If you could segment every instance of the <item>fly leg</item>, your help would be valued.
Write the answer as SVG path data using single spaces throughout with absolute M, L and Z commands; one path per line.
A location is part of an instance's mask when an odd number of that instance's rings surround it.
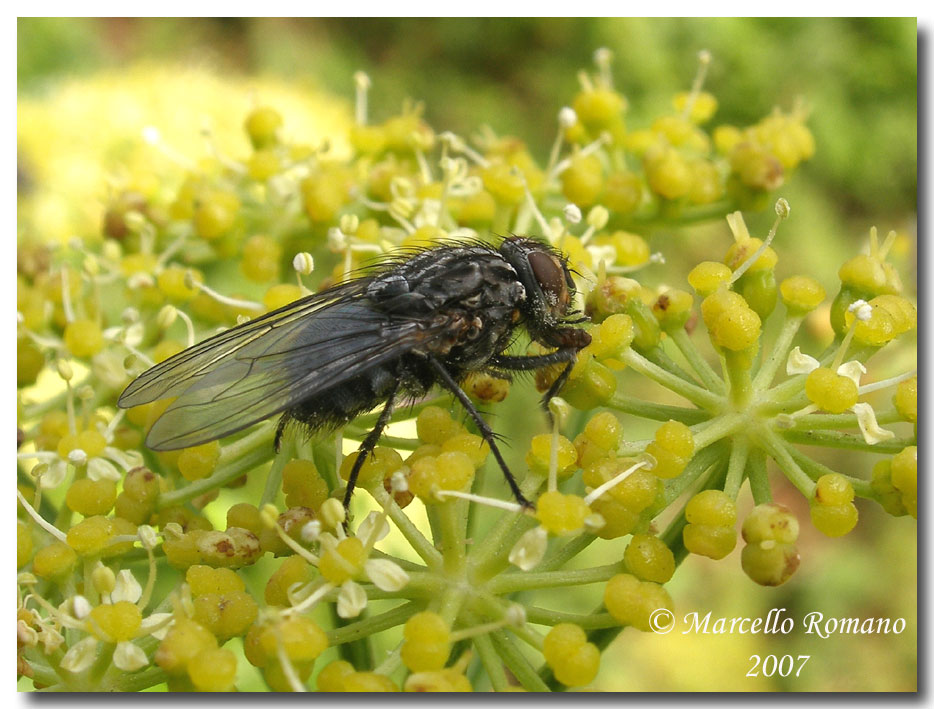
M 376 446 L 384 429 L 392 415 L 395 395 L 398 389 L 398 380 L 390 391 L 385 405 L 378 419 L 370 433 L 363 440 L 358 450 L 358 455 L 350 471 L 343 502 L 345 510 L 349 510 L 349 506 L 359 473 L 366 459 Z
M 497 446 L 493 432 L 469 398 L 443 365 L 433 357 L 429 357 L 428 360 L 431 366 L 440 378 L 442 385 L 456 396 L 469 415 L 474 419 L 482 436 L 489 446 L 500 467 L 511 490 L 517 502 L 527 509 L 534 509 L 534 505 L 522 494 L 515 478 L 510 471 Z
M 566 347 L 544 355 L 530 356 L 515 356 L 501 355 L 492 357 L 489 362 L 492 366 L 508 370 L 530 370 L 561 363 L 568 363 L 546 392 L 542 399 L 542 407 L 551 419 L 551 415 L 548 405 L 551 399 L 559 392 L 566 382 L 576 361 L 579 348 Z

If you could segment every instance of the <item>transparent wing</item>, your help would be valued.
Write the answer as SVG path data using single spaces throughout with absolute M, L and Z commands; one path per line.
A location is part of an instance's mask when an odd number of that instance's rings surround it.
M 118 403 L 125 408 L 167 397 L 177 397 L 154 424 L 147 437 L 147 446 L 161 451 L 197 445 L 232 433 L 292 407 L 314 393 L 339 384 L 369 368 L 397 357 L 424 341 L 440 324 L 426 328 L 421 322 L 390 317 L 377 311 L 362 299 L 366 278 L 299 301 L 209 339 L 146 371 L 125 390 Z
M 335 305 L 352 302 L 360 297 L 366 286 L 362 281 L 352 281 L 342 286 L 297 300 L 281 308 L 220 333 L 191 347 L 144 372 L 128 385 L 118 400 L 120 408 L 129 408 L 161 399 L 179 395 L 211 370 L 213 366 L 259 338 L 269 336 L 273 339 L 287 337 L 302 321 Z

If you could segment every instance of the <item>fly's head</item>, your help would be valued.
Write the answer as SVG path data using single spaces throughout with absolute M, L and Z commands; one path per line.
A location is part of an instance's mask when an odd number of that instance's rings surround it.
M 579 349 L 590 343 L 590 336 L 583 330 L 564 326 L 564 322 L 570 312 L 575 289 L 575 285 L 565 259 L 558 252 L 546 245 L 531 239 L 512 237 L 504 240 L 499 249 L 502 256 L 515 270 L 526 292 L 526 297 L 522 308 L 526 326 L 532 339 L 556 347 L 573 347 Z

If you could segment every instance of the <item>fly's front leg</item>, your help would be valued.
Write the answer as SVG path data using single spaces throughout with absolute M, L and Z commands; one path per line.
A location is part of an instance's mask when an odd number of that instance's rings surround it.
M 575 361 L 578 349 L 569 347 L 560 349 L 544 355 L 524 356 L 496 355 L 491 358 L 488 363 L 490 366 L 507 370 L 532 370 L 555 364 Z
M 441 363 L 433 357 L 429 357 L 428 361 L 433 370 L 438 374 L 441 384 L 455 395 L 468 413 L 474 420 L 482 436 L 489 446 L 503 473 L 516 501 L 526 508 L 534 509 L 534 505 L 522 494 L 515 478 L 509 469 L 496 443 L 493 431 L 482 417 L 467 395 Z
M 502 355 L 491 357 L 490 364 L 494 366 L 509 370 L 531 370 L 562 363 L 567 363 L 562 371 L 549 388 L 543 397 L 541 404 L 550 419 L 551 415 L 548 405 L 551 399 L 559 392 L 566 382 L 575 363 L 579 347 L 566 347 L 544 355 L 530 356 L 514 356 Z

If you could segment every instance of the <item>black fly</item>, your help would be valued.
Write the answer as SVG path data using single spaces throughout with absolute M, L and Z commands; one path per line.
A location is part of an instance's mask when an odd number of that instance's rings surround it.
M 144 372 L 125 389 L 117 404 L 124 409 L 168 397 L 177 397 L 151 427 L 145 442 L 154 450 L 180 449 L 215 440 L 284 411 L 276 437 L 276 448 L 285 423 L 294 419 L 313 431 L 333 429 L 383 403 L 383 410 L 373 430 L 364 439 L 348 481 L 344 502 L 348 505 L 359 470 L 376 445 L 397 400 L 423 396 L 437 383 L 454 394 L 472 417 L 499 464 L 517 501 L 529 507 L 495 443 L 493 433 L 458 383 L 473 371 L 510 372 L 568 363 L 545 396 L 545 403 L 560 390 L 579 352 L 592 338 L 570 320 L 574 285 L 565 261 L 556 251 L 530 238 L 510 237 L 496 247 L 478 242 L 439 246 L 384 263 L 366 275 L 302 299 L 219 334 L 176 355 Z M 539 356 L 504 355 L 518 328 L 524 328 L 532 340 L 555 350 Z

